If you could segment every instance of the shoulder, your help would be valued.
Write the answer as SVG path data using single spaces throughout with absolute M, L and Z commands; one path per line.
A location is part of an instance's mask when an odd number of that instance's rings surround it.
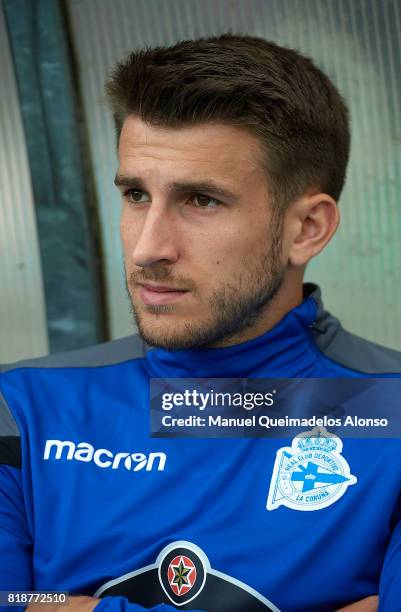
M 321 299 L 320 288 L 313 286 L 309 297 L 313 298 L 317 307 L 317 314 L 315 322 L 311 327 L 312 336 L 315 346 L 325 357 L 339 365 L 354 371 L 370 375 L 401 374 L 401 352 L 381 345 L 365 339 L 346 330 L 337 318 L 325 310 Z
M 80 373 L 94 373 L 106 366 L 112 366 L 143 358 L 146 351 L 142 340 L 137 334 L 127 337 L 86 348 L 18 362 L 0 366 L 0 464 L 5 463 L 16 465 L 19 461 L 20 432 L 24 429 L 21 420 L 21 414 L 26 410 L 18 407 L 30 402 L 32 398 L 31 390 L 35 387 L 35 397 L 40 394 L 38 387 L 46 388 L 46 392 L 41 394 L 48 397 L 50 387 L 54 393 L 59 393 L 61 385 L 65 380 L 65 373 L 68 369 L 70 373 L 68 377 L 72 385 L 76 385 L 78 380 L 73 370 L 80 369 Z
M 31 369 L 40 368 L 48 369 L 59 368 L 93 368 L 117 364 L 134 359 L 139 359 L 145 356 L 145 346 L 143 340 L 136 334 L 131 336 L 103 343 L 85 348 L 47 356 L 43 357 L 25 360 L 10 364 L 4 365 L 0 365 L 0 373 L 4 373 L 13 370 L 27 368 Z

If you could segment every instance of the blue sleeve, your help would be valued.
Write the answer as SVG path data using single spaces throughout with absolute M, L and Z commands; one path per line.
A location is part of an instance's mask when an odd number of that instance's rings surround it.
M 391 612 L 401 609 L 401 529 L 401 522 L 399 522 L 393 532 L 386 553 L 382 571 L 379 589 L 379 612 Z
M 32 544 L 27 524 L 21 482 L 21 470 L 0 462 L 0 590 L 29 590 L 33 588 L 32 565 Z M 0 449 L 3 441 L 0 437 Z
M 94 609 L 97 612 L 171 612 L 175 612 L 178 610 L 170 605 L 162 604 L 158 605 L 149 609 L 129 602 L 127 598 L 119 596 L 107 596 L 96 605 Z M 191 612 L 202 612 L 204 611 L 194 610 Z
M 0 390 L 0 590 L 6 591 L 15 590 L 31 590 L 33 586 L 32 556 L 33 550 L 33 545 L 27 519 L 22 482 L 22 462 L 20 433 L 16 422 Z

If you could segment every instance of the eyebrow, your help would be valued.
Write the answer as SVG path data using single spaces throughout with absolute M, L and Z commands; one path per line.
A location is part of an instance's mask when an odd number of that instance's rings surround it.
M 239 201 L 239 195 L 227 188 L 219 185 L 211 181 L 187 181 L 183 182 L 173 182 L 168 184 L 167 188 L 169 192 L 179 193 L 201 193 L 205 192 L 212 193 L 225 198 L 235 201 Z M 114 180 L 114 184 L 118 187 L 122 186 L 136 188 L 146 191 L 143 180 L 138 177 L 123 175 L 117 173 Z

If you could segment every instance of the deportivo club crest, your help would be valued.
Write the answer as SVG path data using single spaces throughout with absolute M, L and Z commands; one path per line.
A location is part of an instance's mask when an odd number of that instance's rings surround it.
M 283 505 L 296 510 L 309 511 L 322 509 L 336 502 L 346 491 L 349 485 L 355 484 L 357 480 L 356 476 L 351 475 L 349 465 L 341 455 L 343 444 L 339 437 L 329 432 L 323 427 L 316 427 L 311 431 L 305 432 L 293 439 L 291 447 L 283 447 L 277 451 L 266 507 L 270 511 Z

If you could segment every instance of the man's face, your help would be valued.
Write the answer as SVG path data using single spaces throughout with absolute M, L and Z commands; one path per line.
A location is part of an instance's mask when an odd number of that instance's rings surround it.
M 121 226 L 127 281 L 135 319 L 140 333 L 149 344 L 173 350 L 199 346 L 218 347 L 239 343 L 265 332 L 267 308 L 282 283 L 286 266 L 281 250 L 282 219 L 274 214 L 269 203 L 266 175 L 262 165 L 260 145 L 256 138 L 239 128 L 215 123 L 176 129 L 149 126 L 136 117 L 128 117 L 124 122 L 119 145 L 119 167 L 116 181 L 123 195 Z

